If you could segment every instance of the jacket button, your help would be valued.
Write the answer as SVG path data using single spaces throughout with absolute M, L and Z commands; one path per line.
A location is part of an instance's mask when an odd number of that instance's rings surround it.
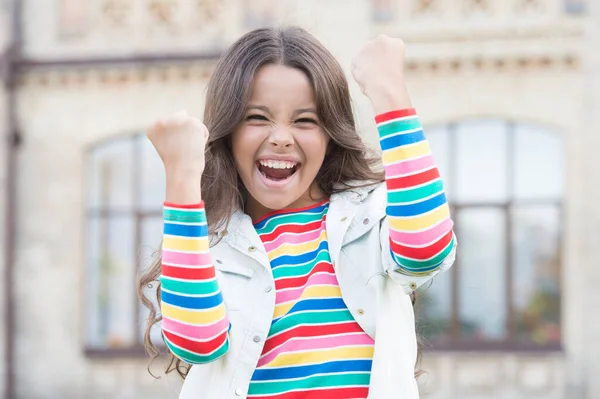
M 341 220 L 341 222 L 343 222 L 347 220 L 347 217 L 342 217 Z
M 254 246 L 250 246 L 248 249 L 249 252 L 254 252 L 258 249 Z
M 266 286 L 265 288 L 265 292 L 268 293 L 272 290 L 272 287 L 270 286 Z
M 215 262 L 219 264 L 222 264 L 223 263 L 220 259 L 216 259 Z
M 363 224 L 366 225 L 370 222 L 370 219 L 368 218 L 366 218 L 363 220 Z
M 364 314 L 364 310 L 361 308 L 360 307 L 357 311 L 357 312 L 359 315 L 363 315 Z
M 243 392 L 242 389 L 239 388 L 235 390 L 235 395 L 238 396 L 242 396 Z
M 255 343 L 259 343 L 261 340 L 262 339 L 258 336 L 255 336 L 254 335 L 253 340 Z
M 412 290 L 416 290 L 417 288 L 417 284 L 414 282 L 410 282 L 409 284 L 409 288 Z

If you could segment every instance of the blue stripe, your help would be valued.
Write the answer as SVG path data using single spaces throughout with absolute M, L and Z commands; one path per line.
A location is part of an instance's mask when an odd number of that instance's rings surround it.
M 347 308 L 342 298 L 325 298 L 321 299 L 317 298 L 315 299 L 307 299 L 298 301 L 288 312 L 287 314 L 304 311 L 311 310 L 336 310 L 347 309 Z
M 273 259 L 270 262 L 272 268 L 283 265 L 296 265 L 303 264 L 315 259 L 319 251 L 324 250 L 328 250 L 328 243 L 326 240 L 322 240 L 319 245 L 318 248 L 313 251 L 307 253 L 296 255 L 283 255 Z
M 192 297 L 182 296 L 162 291 L 161 290 L 161 300 L 166 303 L 184 308 L 195 310 L 208 309 L 213 308 L 222 303 L 223 301 L 221 291 L 211 296 L 203 297 Z
M 165 222 L 164 227 L 164 234 L 169 235 L 189 237 L 204 237 L 208 236 L 208 228 L 206 224 L 200 225 L 186 225 L 174 224 Z
M 425 140 L 425 135 L 422 129 L 413 133 L 394 135 L 396 136 L 387 137 L 380 140 L 380 144 L 383 151 L 384 151 L 411 144 L 417 143 Z
M 372 367 L 372 360 L 345 360 L 343 361 L 334 361 L 321 364 L 304 366 L 286 367 L 270 369 L 256 369 L 251 379 L 253 381 L 264 381 L 307 377 L 316 374 L 325 373 L 348 372 L 370 372 Z
M 257 231 L 258 230 L 264 229 L 266 224 L 274 218 L 281 216 L 288 216 L 296 214 L 325 214 L 330 203 L 328 202 L 318 207 L 305 210 L 287 213 L 283 213 L 277 214 L 270 216 L 263 220 L 253 225 Z M 318 218 L 314 221 L 319 220 Z
M 425 213 L 433 210 L 446 203 L 447 202 L 445 194 L 442 192 L 436 196 L 424 201 L 417 203 L 406 205 L 388 205 L 386 208 L 386 214 L 391 217 L 407 217 L 421 215 Z

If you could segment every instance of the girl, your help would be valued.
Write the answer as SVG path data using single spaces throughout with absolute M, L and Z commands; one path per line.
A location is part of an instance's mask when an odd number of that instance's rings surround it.
M 411 399 L 419 397 L 414 374 L 417 350 L 413 311 L 409 294 L 453 263 L 456 244 L 442 182 L 404 84 L 404 46 L 401 40 L 381 36 L 366 44 L 353 63 L 352 75 L 374 108 L 380 138 L 384 171 L 373 170 L 381 159 L 371 157 L 356 131 L 348 88 L 342 68 L 316 39 L 300 28 L 262 29 L 248 33 L 233 44 L 217 65 L 208 86 L 204 123 L 182 112 L 158 121 L 146 132 L 164 163 L 167 180 L 162 258 L 141 280 L 141 287 L 160 279 L 160 316 L 152 313 L 146 335 L 146 345 L 157 354 L 149 338 L 149 329 L 160 320 L 165 344 L 177 359 L 177 370 L 186 376 L 180 399 L 260 398 L 283 399 L 392 398 Z M 179 361 L 193 366 L 181 371 Z

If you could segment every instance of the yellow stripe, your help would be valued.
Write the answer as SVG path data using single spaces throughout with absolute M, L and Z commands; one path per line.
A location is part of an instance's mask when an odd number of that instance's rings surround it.
M 290 310 L 292 306 L 300 300 L 304 299 L 317 298 L 339 298 L 342 296 L 339 286 L 329 286 L 318 285 L 316 286 L 312 286 L 305 289 L 301 296 L 297 301 L 293 301 L 275 306 L 274 314 L 273 318 L 278 318 L 286 314 Z
M 323 230 L 318 238 L 313 241 L 307 243 L 299 244 L 283 244 L 276 249 L 269 252 L 268 256 L 269 260 L 271 260 L 279 256 L 284 255 L 296 255 L 311 252 L 317 249 L 319 245 L 323 240 L 327 240 L 327 235 L 325 230 Z
M 163 238 L 163 249 L 169 250 L 180 251 L 191 251 L 200 252 L 208 250 L 208 239 L 204 237 L 200 239 L 184 239 L 176 237 L 167 237 L 169 236 Z
M 448 205 L 444 205 L 434 211 L 423 216 L 412 218 L 405 218 L 389 217 L 389 222 L 390 228 L 399 231 L 413 231 L 425 229 L 434 225 L 444 219 L 449 218 L 450 214 Z
M 217 307 L 207 311 L 193 311 L 180 309 L 169 305 L 165 303 L 161 303 L 161 310 L 163 315 L 171 319 L 191 324 L 211 324 L 216 322 L 225 317 L 225 308 L 223 304 Z
M 421 143 L 407 147 L 405 146 L 397 148 L 384 152 L 382 157 L 383 163 L 387 165 L 396 162 L 403 160 L 417 157 L 427 155 L 431 153 L 428 141 L 423 141 Z
M 327 350 L 296 353 L 287 353 L 279 355 L 271 362 L 266 366 L 271 367 L 294 366 L 305 364 L 318 363 L 332 360 L 333 359 L 337 360 L 361 358 L 366 359 L 372 359 L 374 350 L 374 346 L 359 346 L 355 347 L 344 347 Z

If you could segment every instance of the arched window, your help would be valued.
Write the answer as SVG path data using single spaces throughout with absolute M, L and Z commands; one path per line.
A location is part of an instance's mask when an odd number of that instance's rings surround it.
M 141 348 L 146 311 L 139 303 L 136 296 L 136 280 L 139 269 L 150 262 L 152 253 L 159 248 L 162 235 L 162 203 L 164 199 L 165 179 L 161 161 L 144 134 L 136 134 L 105 141 L 94 145 L 88 152 L 86 181 L 87 205 L 86 231 L 87 235 L 86 256 L 86 303 L 85 310 L 86 332 L 86 348 L 88 352 L 112 350 L 130 351 L 134 348 Z
M 534 125 L 491 119 L 482 119 L 429 128 L 427 134 L 446 186 L 459 244 L 456 264 L 449 272 L 441 275 L 421 291 L 417 306 L 420 332 L 438 349 L 521 349 L 526 350 L 560 348 L 561 337 L 560 318 L 560 277 L 562 250 L 564 175 L 564 145 L 560 135 Z

